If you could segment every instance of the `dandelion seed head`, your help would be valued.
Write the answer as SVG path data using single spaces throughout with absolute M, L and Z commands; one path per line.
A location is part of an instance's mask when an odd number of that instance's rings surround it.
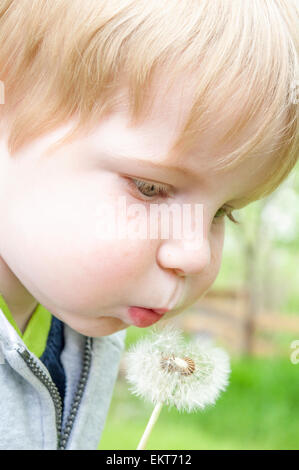
M 187 357 L 182 357 L 184 358 L 177 357 L 173 354 L 170 356 L 166 356 L 162 354 L 161 360 L 160 361 L 161 367 L 167 371 L 168 372 L 172 373 L 176 372 L 182 375 L 189 375 L 193 373 L 195 369 L 195 364 L 193 360 L 191 358 Z
M 180 411 L 190 412 L 198 409 L 202 409 L 208 405 L 214 404 L 220 393 L 226 389 L 230 372 L 230 362 L 227 353 L 222 349 L 213 345 L 211 341 L 194 340 L 189 342 L 184 341 L 182 331 L 172 325 L 167 325 L 161 330 L 153 328 L 150 335 L 134 344 L 125 355 L 126 367 L 126 377 L 131 386 L 130 391 L 135 395 L 141 397 L 154 404 L 161 402 L 169 406 L 174 406 Z

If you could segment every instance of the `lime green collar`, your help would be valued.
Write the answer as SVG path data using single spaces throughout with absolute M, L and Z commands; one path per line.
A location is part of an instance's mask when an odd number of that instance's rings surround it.
M 18 334 L 22 339 L 26 345 L 29 350 L 38 357 L 41 357 L 46 347 L 48 336 L 50 329 L 52 317 L 51 313 L 44 307 L 40 304 L 38 304 L 31 317 L 28 323 L 24 334 L 22 334 L 13 317 L 2 295 L 0 293 L 0 308 L 3 312 L 7 319 L 14 328 Z

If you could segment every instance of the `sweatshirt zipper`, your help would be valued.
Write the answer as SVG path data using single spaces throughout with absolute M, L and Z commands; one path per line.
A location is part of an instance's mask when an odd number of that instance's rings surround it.
M 78 386 L 72 403 L 71 410 L 69 414 L 64 428 L 61 434 L 59 441 L 58 450 L 65 450 L 66 445 L 70 435 L 77 413 L 83 394 L 87 380 L 90 368 L 91 360 L 91 356 L 92 338 L 87 336 L 85 343 L 83 362 L 83 365 Z
M 49 378 L 31 355 L 27 349 L 22 346 L 16 349 L 17 351 L 33 373 L 47 388 L 51 396 L 55 406 L 56 422 L 56 426 L 58 439 L 57 448 L 59 450 L 65 450 L 66 445 L 72 429 L 83 394 L 87 380 L 91 362 L 91 352 L 92 338 L 87 336 L 85 343 L 83 366 L 78 386 L 72 403 L 70 412 L 63 430 L 62 429 L 62 400 L 57 387 L 53 381 Z

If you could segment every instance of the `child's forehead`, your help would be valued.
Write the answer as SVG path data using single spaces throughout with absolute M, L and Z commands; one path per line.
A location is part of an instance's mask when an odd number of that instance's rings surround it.
M 235 93 L 233 85 L 230 90 L 219 86 L 218 101 L 217 96 L 209 101 L 201 104 L 197 102 L 198 83 L 200 79 L 200 68 L 196 71 L 188 71 L 170 76 L 160 67 L 153 76 L 148 89 L 144 96 L 145 100 L 142 107 L 141 120 L 132 121 L 132 126 L 141 127 L 163 128 L 171 130 L 174 140 L 178 137 L 190 116 L 194 104 L 198 110 L 201 106 L 209 118 L 204 122 L 200 122 L 200 128 L 195 132 L 190 154 L 199 153 L 207 154 L 215 160 L 219 157 L 221 158 L 250 139 L 261 126 L 265 118 L 264 114 L 265 110 L 261 109 L 260 113 L 251 120 L 248 116 L 248 102 L 245 108 L 241 92 Z M 255 154 L 267 152 L 274 148 L 279 139 L 274 137 L 280 130 L 276 129 L 268 139 L 264 139 L 261 145 L 257 147 Z M 118 103 L 124 109 L 128 110 L 131 105 L 127 88 L 123 88 Z M 171 152 L 165 160 L 173 162 L 176 158 L 186 160 L 186 155 L 179 152 Z M 231 137 L 223 144 L 222 138 L 229 132 Z M 244 121 L 245 125 L 239 129 L 239 121 Z
M 109 145 L 115 146 L 116 153 L 121 154 L 123 143 L 132 156 L 148 158 L 157 163 L 166 166 L 175 166 L 194 175 L 213 170 L 217 165 L 217 161 L 224 158 L 237 148 L 248 141 L 257 132 L 265 117 L 261 114 L 259 118 L 251 121 L 239 131 L 238 126 L 240 119 L 244 118 L 244 107 L 241 100 L 230 98 L 220 110 L 216 102 L 209 103 L 209 125 L 199 131 L 195 137 L 192 147 L 189 151 L 183 152 L 176 149 L 172 149 L 172 145 L 179 135 L 189 115 L 195 99 L 197 76 L 190 73 L 178 76 L 171 81 L 162 72 L 154 78 L 147 94 L 147 101 L 145 105 L 143 119 L 137 122 L 132 123 L 126 127 L 126 138 L 132 131 L 132 136 L 140 137 L 140 141 L 143 145 L 139 148 L 133 137 L 131 144 L 129 139 L 124 142 L 119 138 Z M 258 145 L 251 154 L 251 160 L 255 159 L 257 167 L 262 161 L 266 164 L 279 141 L 278 132 Z M 127 90 L 123 88 L 120 100 L 118 111 L 129 113 L 129 101 Z M 221 140 L 229 130 L 232 136 L 223 143 Z M 145 144 L 148 136 L 148 145 Z M 241 161 L 240 166 L 244 166 Z

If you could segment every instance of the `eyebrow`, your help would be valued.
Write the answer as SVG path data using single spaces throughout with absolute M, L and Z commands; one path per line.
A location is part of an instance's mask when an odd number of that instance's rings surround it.
M 160 161 L 151 161 L 146 159 L 131 157 L 123 155 L 116 155 L 114 152 L 113 154 L 109 152 L 105 151 L 105 156 L 108 156 L 110 161 L 112 160 L 116 163 L 122 163 L 126 158 L 126 162 L 132 162 L 132 164 L 138 165 L 144 168 L 150 168 L 162 171 L 172 172 L 178 174 L 183 174 L 188 177 L 194 179 L 196 178 L 200 179 L 200 175 L 194 175 L 194 171 L 185 167 L 167 164 Z

